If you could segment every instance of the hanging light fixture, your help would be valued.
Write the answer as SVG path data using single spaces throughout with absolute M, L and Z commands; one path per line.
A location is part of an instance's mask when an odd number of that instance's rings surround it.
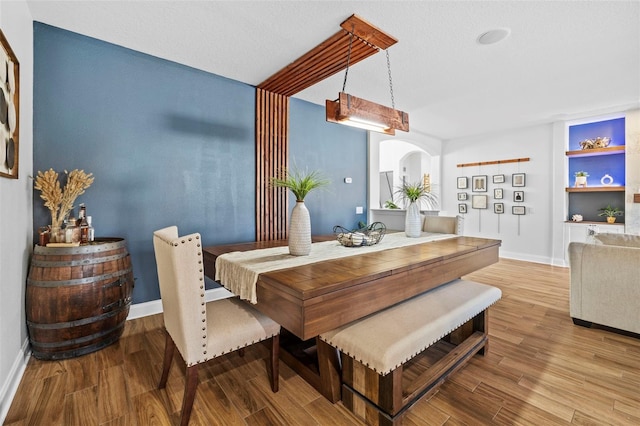
M 395 135 L 395 130 L 409 131 L 409 118 L 408 113 L 395 109 L 389 54 L 387 49 L 386 53 L 392 108 L 347 94 L 345 91 L 351 56 L 351 50 L 354 33 L 352 28 L 350 35 L 348 55 L 342 91 L 338 95 L 338 99 L 332 101 L 326 99 L 326 121 L 356 127 L 389 135 Z

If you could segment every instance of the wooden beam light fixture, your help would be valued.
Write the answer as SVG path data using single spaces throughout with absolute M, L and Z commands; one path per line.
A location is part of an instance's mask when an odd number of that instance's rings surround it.
M 409 118 L 408 113 L 395 109 L 390 63 L 388 49 L 386 53 L 392 104 L 391 108 L 347 94 L 345 90 L 351 55 L 354 35 L 359 41 L 367 44 L 383 35 L 386 42 L 384 49 L 398 41 L 384 33 L 354 15 L 340 25 L 349 32 L 349 43 L 343 87 L 336 100 L 326 100 L 326 121 L 360 128 L 395 136 L 395 130 L 409 131 Z M 373 45 L 379 51 L 380 47 Z

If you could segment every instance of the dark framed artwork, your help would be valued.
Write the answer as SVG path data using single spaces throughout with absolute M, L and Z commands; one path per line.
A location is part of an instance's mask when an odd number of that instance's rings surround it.
M 477 209 L 486 209 L 487 207 L 487 202 L 488 198 L 487 195 L 473 195 L 472 198 L 472 208 Z
M 503 174 L 500 174 L 496 175 L 492 175 L 493 183 L 497 184 L 498 183 L 504 183 L 505 181 L 505 175 Z
M 515 202 L 524 202 L 524 191 L 514 191 L 513 200 Z
M 512 186 L 515 187 L 525 187 L 526 177 L 525 173 L 515 173 L 513 174 L 512 175 Z
M 462 203 L 458 204 L 458 210 L 460 214 L 466 214 L 467 212 L 467 204 L 465 203 Z
M 494 191 L 494 198 L 497 199 L 503 199 L 503 189 L 501 188 L 495 188 Z
M 504 212 L 504 204 L 502 203 L 494 203 L 494 213 L 499 214 L 503 214 Z
M 457 197 L 458 201 L 466 201 L 468 198 L 467 193 L 463 192 L 459 193 L 458 192 Z
M 486 192 L 487 190 L 487 175 L 480 175 L 476 176 L 472 176 L 472 191 L 475 192 Z
M 526 211 L 525 207 L 523 206 L 512 206 L 512 214 L 515 215 L 525 215 Z
M 18 179 L 19 151 L 19 63 L 7 40 L 0 29 L 0 42 L 1 46 L 0 51 L 0 176 L 14 179 Z
M 466 177 L 458 177 L 457 180 L 457 189 L 467 189 L 468 187 L 468 178 Z

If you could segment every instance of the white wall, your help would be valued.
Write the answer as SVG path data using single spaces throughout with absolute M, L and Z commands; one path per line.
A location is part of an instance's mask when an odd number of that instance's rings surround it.
M 467 192 L 468 196 L 467 206 L 468 212 L 465 216 L 464 235 L 493 238 L 502 240 L 500 255 L 504 257 L 543 263 L 552 263 L 553 239 L 563 235 L 553 236 L 553 222 L 563 222 L 562 215 L 554 219 L 553 210 L 554 181 L 553 176 L 553 125 L 547 124 L 508 131 L 500 133 L 446 141 L 442 145 L 442 210 L 452 214 L 458 214 L 457 192 Z M 488 175 L 488 191 L 483 193 L 457 189 L 456 178 L 460 176 L 466 176 L 470 178 L 476 175 Z M 460 164 L 496 161 L 530 157 L 528 162 L 465 167 L 456 167 Z M 488 196 L 488 208 L 484 210 L 471 209 L 471 199 L 473 194 L 484 194 Z M 518 188 L 511 187 L 511 177 L 512 173 L 526 173 L 526 186 Z M 514 203 L 513 198 L 513 189 L 525 191 L 525 203 Z M 512 215 L 510 208 L 515 205 L 525 205 L 527 214 L 523 216 Z M 504 202 L 505 214 L 494 214 L 493 209 L 493 202 Z M 492 184 L 492 176 L 496 174 L 506 174 L 506 182 L 502 184 Z M 493 188 L 503 188 L 504 198 L 500 200 L 493 199 Z
M 32 172 L 32 134 L 33 42 L 32 17 L 24 0 L 8 2 L 0 1 L 0 26 L 20 64 L 19 176 L 17 180 L 0 178 L 0 384 L 0 424 L 4 421 L 14 394 L 26 364 L 27 338 L 24 304 L 28 262 L 32 248 L 32 181 L 29 176 Z

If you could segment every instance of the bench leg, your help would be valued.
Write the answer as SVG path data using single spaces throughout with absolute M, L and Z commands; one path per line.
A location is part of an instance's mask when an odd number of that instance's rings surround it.
M 339 353 L 337 349 L 329 345 L 316 336 L 317 354 L 320 379 L 320 393 L 333 403 L 335 403 L 341 400 L 341 387 Z

